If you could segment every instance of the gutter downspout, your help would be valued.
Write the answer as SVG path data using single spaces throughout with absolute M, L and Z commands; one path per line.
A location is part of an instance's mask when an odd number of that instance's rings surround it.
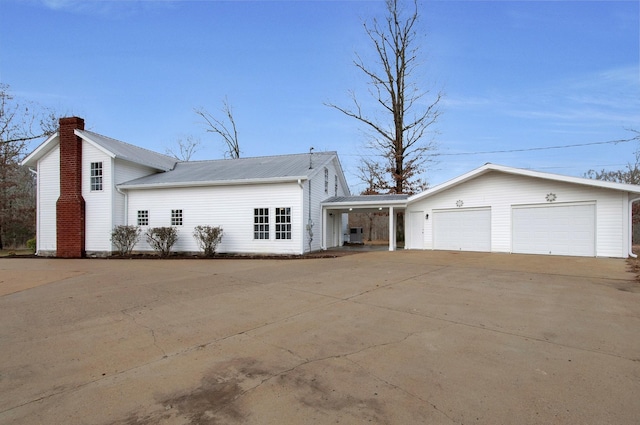
M 118 193 L 119 193 L 124 196 L 124 225 L 128 225 L 128 196 L 127 192 L 122 191 L 117 185 L 115 187 Z
M 301 204 L 302 208 L 301 215 L 302 219 L 304 216 L 304 211 L 303 213 L 304 205 L 304 184 L 302 183 L 302 179 L 297 179 L 297 183 L 301 190 Z M 304 254 L 305 245 L 304 238 L 304 233 L 301 239 L 301 253 Z
M 629 201 L 629 252 L 629 256 L 633 258 L 637 258 L 639 256 L 635 254 L 633 252 L 633 219 L 632 206 L 634 202 L 639 201 L 640 201 L 640 195 L 639 197 L 631 198 Z
M 309 185 L 308 194 L 308 222 L 306 226 L 306 229 L 309 237 L 308 242 L 309 247 L 309 251 L 310 253 L 312 249 L 313 233 L 313 224 L 311 212 L 311 203 L 312 199 L 311 192 L 312 185 L 311 184 L 311 179 L 308 180 Z
M 313 233 L 313 224 L 311 210 L 311 206 L 312 196 L 311 191 L 312 187 L 311 180 L 311 173 L 309 173 L 308 186 L 309 186 L 308 193 L 308 221 L 306 227 L 309 239 L 308 241 L 309 247 L 309 253 L 312 249 Z M 309 170 L 313 170 L 313 152 L 314 148 L 310 146 L 309 155 Z

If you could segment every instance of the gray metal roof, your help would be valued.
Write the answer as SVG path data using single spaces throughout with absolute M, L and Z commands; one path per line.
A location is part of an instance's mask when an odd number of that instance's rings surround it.
M 374 202 L 376 203 L 388 201 L 389 202 L 406 201 L 410 195 L 404 194 L 384 194 L 382 195 L 371 195 L 349 196 L 344 196 L 332 197 L 325 200 L 322 204 L 333 203 L 361 203 Z
M 138 164 L 149 166 L 158 170 L 167 171 L 172 169 L 177 161 L 175 158 L 136 146 L 86 130 L 76 130 L 76 133 L 82 137 L 100 146 L 115 155 L 115 157 Z
M 318 170 L 337 156 L 337 152 L 319 152 L 313 153 L 233 159 L 200 161 L 178 162 L 173 170 L 165 172 L 147 176 L 118 185 L 123 188 L 163 187 L 187 185 L 200 185 L 251 182 L 262 182 L 284 180 L 293 180 L 299 178 L 307 178 L 315 174 Z M 313 168 L 310 169 L 310 158 Z

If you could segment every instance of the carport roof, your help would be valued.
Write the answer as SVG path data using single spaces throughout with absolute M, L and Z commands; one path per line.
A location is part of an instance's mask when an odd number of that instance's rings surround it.
M 355 208 L 364 207 L 368 208 L 382 206 L 387 207 L 392 206 L 405 207 L 409 195 L 405 194 L 390 194 L 386 195 L 371 195 L 349 196 L 338 196 L 329 198 L 322 202 L 322 205 L 326 207 L 334 207 L 347 208 L 351 207 Z

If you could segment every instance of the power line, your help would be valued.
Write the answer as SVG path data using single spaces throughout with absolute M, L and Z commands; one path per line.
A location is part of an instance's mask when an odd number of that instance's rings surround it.
M 614 144 L 625 143 L 636 141 L 640 142 L 640 135 L 635 137 L 627 139 L 622 139 L 606 141 L 574 144 L 527 148 L 503 150 L 468 152 L 440 153 L 433 153 L 429 156 L 452 156 L 475 155 L 487 154 L 508 153 L 534 151 L 540 151 L 545 150 L 560 149 L 580 147 L 596 145 Z M 365 157 L 370 156 L 372 157 L 381 155 L 375 154 L 343 154 L 340 156 L 350 156 Z
M 486 154 L 507 153 L 520 152 L 535 151 L 570 148 L 597 145 L 612 144 L 625 143 L 633 141 L 640 141 L 640 136 L 628 139 L 623 139 L 608 141 L 586 143 L 565 145 L 541 147 L 525 148 L 519 149 L 501 150 L 489 151 L 469 152 L 447 153 L 435 153 L 431 156 L 451 156 L 474 155 Z

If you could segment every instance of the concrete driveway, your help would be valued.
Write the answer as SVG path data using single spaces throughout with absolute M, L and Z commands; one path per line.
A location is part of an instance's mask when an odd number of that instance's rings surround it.
M 638 424 L 640 414 L 640 289 L 624 260 L 469 253 L 400 251 L 360 253 L 331 259 L 279 260 L 98 260 L 0 259 L 0 424 L 362 424 Z

